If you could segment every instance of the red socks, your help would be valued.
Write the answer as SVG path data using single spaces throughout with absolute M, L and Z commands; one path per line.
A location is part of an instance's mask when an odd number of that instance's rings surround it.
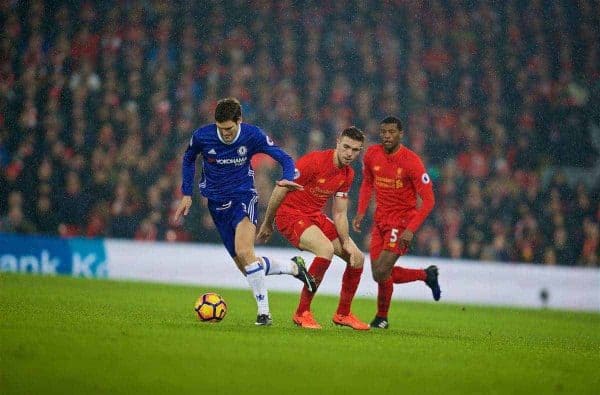
M 320 285 L 325 273 L 329 266 L 331 262 L 330 260 L 320 257 L 315 257 L 308 271 L 314 278 L 317 284 L 317 286 Z M 296 313 L 298 315 L 302 314 L 305 311 L 310 310 L 310 306 L 315 293 L 311 293 L 306 289 L 306 285 L 302 288 L 300 300 Z
M 360 281 L 360 278 L 364 268 L 353 268 L 347 263 L 346 269 L 343 276 L 340 297 L 339 306 L 338 304 L 337 314 L 344 315 L 348 315 L 350 312 L 350 307 Z
M 382 317 L 387 317 L 393 291 L 393 281 L 391 277 L 383 282 L 378 283 L 378 289 L 377 306 L 378 310 L 377 312 L 377 316 Z
M 377 316 L 382 317 L 387 317 L 393 291 L 393 284 L 411 282 L 420 280 L 425 281 L 427 276 L 425 271 L 422 269 L 408 269 L 397 266 L 393 267 L 391 276 L 385 281 L 378 284 L 378 288 L 377 307 L 378 307 Z
M 392 268 L 392 276 L 393 283 L 404 283 L 416 281 L 418 280 L 425 281 L 427 276 L 425 271 L 422 269 L 408 269 L 397 266 Z

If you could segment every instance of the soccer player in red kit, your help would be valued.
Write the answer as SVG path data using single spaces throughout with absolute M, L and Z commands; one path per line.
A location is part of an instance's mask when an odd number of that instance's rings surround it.
M 403 133 L 401 121 L 394 117 L 387 117 L 380 124 L 381 143 L 368 147 L 363 160 L 363 178 L 359 193 L 358 212 L 353 221 L 353 229 L 360 232 L 360 225 L 370 203 L 373 190 L 375 188 L 376 204 L 370 249 L 372 273 L 374 280 L 378 283 L 377 314 L 370 327 L 385 329 L 389 326 L 388 314 L 394 283 L 405 283 L 419 280 L 423 281 L 431 288 L 434 300 L 439 300 L 441 295 L 438 279 L 438 269 L 435 265 L 424 269 L 409 269 L 394 265 L 398 258 L 406 253 L 415 233 L 431 211 L 435 203 L 432 184 L 421 159 L 417 154 L 401 144 Z M 423 202 L 417 205 L 417 196 Z
M 312 252 L 316 256 L 308 269 L 318 286 L 330 264 L 334 254 L 342 258 L 347 264 L 342 280 L 342 286 L 339 304 L 333 319 L 334 324 L 350 327 L 357 330 L 369 330 L 369 325 L 361 321 L 350 312 L 351 303 L 357 289 L 363 269 L 364 256 L 349 235 L 349 224 L 347 216 L 348 202 L 348 193 L 354 177 L 354 171 L 349 165 L 358 157 L 362 150 L 364 142 L 364 133 L 356 127 L 349 127 L 343 131 L 337 140 L 336 148 L 308 153 L 296 162 L 297 177 L 294 181 L 305 188 L 301 191 L 291 191 L 287 188 L 276 186 L 272 194 L 257 238 L 261 241 L 266 241 L 273 232 L 274 223 L 285 238 L 295 247 Z M 310 309 L 311 302 L 315 294 L 303 286 L 299 304 L 292 320 L 302 328 L 321 329 L 320 325 L 314 318 Z M 333 196 L 332 220 L 323 211 L 327 202 Z

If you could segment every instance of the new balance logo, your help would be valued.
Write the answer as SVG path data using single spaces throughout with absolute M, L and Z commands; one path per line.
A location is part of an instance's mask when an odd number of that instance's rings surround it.
M 216 153 L 215 149 L 210 149 L 208 152 L 208 154 L 216 155 Z

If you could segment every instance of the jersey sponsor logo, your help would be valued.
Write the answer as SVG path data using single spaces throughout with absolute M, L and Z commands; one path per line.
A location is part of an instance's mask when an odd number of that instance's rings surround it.
M 329 190 L 321 188 L 317 186 L 309 189 L 309 192 L 315 196 L 320 197 L 328 197 L 334 194 L 336 192 L 333 190 Z
M 228 165 L 232 164 L 236 166 L 240 166 L 244 164 L 247 160 L 247 156 L 243 156 L 243 157 L 232 158 L 218 159 L 215 160 L 217 164 L 224 165 Z
M 423 173 L 421 177 L 421 180 L 423 184 L 429 184 L 430 182 L 430 178 L 428 174 L 427 173 Z
M 375 166 L 373 167 L 374 171 L 379 171 L 380 170 L 380 166 Z
M 395 188 L 396 186 L 396 180 L 390 178 L 379 176 L 375 176 L 375 185 L 380 187 L 389 188 Z
M 246 146 L 243 145 L 239 147 L 237 151 L 238 155 L 241 157 L 245 156 L 247 154 L 247 150 Z
M 209 154 L 216 155 L 216 152 L 214 148 L 213 148 L 209 150 L 208 153 Z
M 322 178 L 318 180 L 319 185 L 320 184 L 323 184 L 327 181 L 323 178 Z

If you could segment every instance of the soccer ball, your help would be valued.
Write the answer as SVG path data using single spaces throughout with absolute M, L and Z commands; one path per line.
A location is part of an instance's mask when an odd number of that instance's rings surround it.
M 204 322 L 220 322 L 225 317 L 227 310 L 227 305 L 223 298 L 219 295 L 212 292 L 203 294 L 196 302 L 194 309 L 197 314 L 199 319 Z

